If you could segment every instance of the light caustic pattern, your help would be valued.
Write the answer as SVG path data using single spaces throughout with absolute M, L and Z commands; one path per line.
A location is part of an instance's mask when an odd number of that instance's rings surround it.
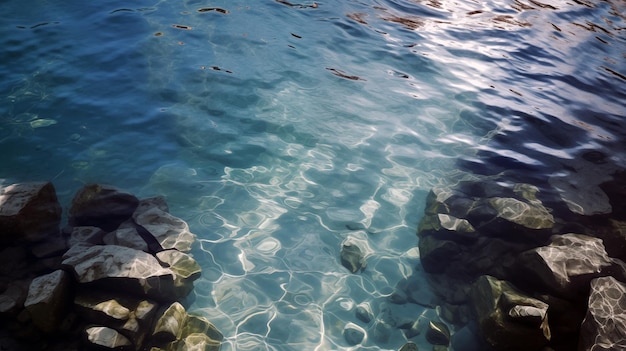
M 159 35 L 148 49 L 154 89 L 168 92 L 160 95 L 172 102 L 163 109 L 172 116 L 181 148 L 179 160 L 162 166 L 151 178 L 145 193 L 165 194 L 171 207 L 189 222 L 200 243 L 193 253 L 204 269 L 189 302 L 190 309 L 209 318 L 226 335 L 222 350 L 370 350 L 399 349 L 408 339 L 398 325 L 437 318 L 437 309 L 413 304 L 394 304 L 391 298 L 400 282 L 412 279 L 425 300 L 431 300 L 419 263 L 416 232 L 426 193 L 431 187 L 466 176 L 454 170 L 455 157 L 469 154 L 488 130 L 479 131 L 478 136 L 460 129 L 459 111 L 473 109 L 455 95 L 464 81 L 446 73 L 436 74 L 437 63 L 404 47 L 402 27 L 374 31 L 344 15 L 357 10 L 320 6 L 319 13 L 272 3 L 250 7 L 229 7 L 228 14 L 212 13 L 211 22 L 189 7 L 186 15 L 165 22 L 149 16 Z M 359 246 L 368 261 L 365 270 L 352 274 L 340 262 L 340 250 L 345 239 Z M 367 332 L 360 345 L 349 345 L 342 331 L 351 322 Z M 356 306 L 363 303 L 372 305 L 373 320 L 367 324 L 356 317 Z M 431 347 L 422 334 L 411 339 L 423 348 Z M 161 24 L 174 22 L 188 27 L 171 29 Z M 376 53 L 373 47 L 387 48 L 388 54 Z M 273 21 L 261 20 L 270 15 Z
M 401 280 L 422 278 L 416 245 L 415 229 L 423 208 L 423 198 L 430 187 L 445 181 L 443 161 L 438 169 L 412 168 L 407 159 L 425 163 L 418 150 L 406 145 L 412 133 L 395 120 L 379 128 L 375 123 L 352 121 L 350 129 L 325 135 L 318 130 L 334 128 L 316 124 L 315 120 L 289 121 L 291 114 L 298 118 L 305 111 L 315 111 L 320 119 L 329 114 L 302 97 L 299 90 L 282 89 L 276 95 L 263 98 L 251 111 L 264 123 L 263 133 L 246 131 L 241 138 L 264 147 L 258 149 L 231 143 L 209 143 L 200 138 L 198 130 L 224 130 L 219 119 L 213 124 L 184 129 L 196 146 L 188 154 L 187 161 L 162 166 L 150 180 L 149 191 L 167 195 L 169 204 L 183 213 L 201 243 L 194 253 L 203 268 L 203 276 L 197 283 L 190 309 L 208 317 L 227 336 L 222 350 L 242 350 L 351 349 L 342 334 L 347 323 L 355 323 L 367 330 L 367 337 L 357 348 L 375 350 L 400 347 L 407 339 L 395 326 L 399 323 L 438 315 L 436 310 L 414 304 L 396 305 L 389 300 Z M 345 239 L 356 243 L 366 256 L 367 265 L 364 271 L 352 274 L 340 264 L 340 248 Z M 203 160 L 198 155 L 214 155 L 219 160 L 224 153 L 235 158 L 246 150 L 255 151 L 246 155 L 246 167 L 223 166 L 220 162 Z M 356 318 L 355 307 L 362 302 L 371 303 L 376 320 L 365 324 Z M 293 129 L 273 129 L 271 125 L 296 125 Z M 381 129 L 388 135 L 387 144 L 381 145 Z M 413 341 L 426 343 L 421 335 Z M 339 123 L 328 118 L 329 123 Z
M 199 235 L 200 247 L 193 252 L 203 267 L 203 277 L 196 283 L 195 298 L 190 309 L 203 313 L 227 335 L 223 350 L 249 350 L 340 349 L 348 347 L 341 333 L 346 323 L 356 322 L 355 305 L 370 301 L 381 320 L 388 324 L 424 313 L 424 308 L 416 305 L 402 311 L 388 301 L 399 280 L 421 273 L 414 270 L 418 263 L 414 225 L 405 222 L 418 174 L 406 174 L 401 186 L 381 177 L 374 187 L 358 181 L 349 173 L 365 171 L 352 165 L 337 171 L 331 149 L 320 145 L 309 149 L 294 144 L 283 149 L 301 163 L 288 163 L 275 158 L 271 167 L 259 165 L 244 169 L 225 168 L 220 180 L 207 181 L 195 170 L 173 165 L 165 166 L 154 175 L 152 185 L 171 195 L 174 191 L 165 187 L 189 187 L 190 192 L 169 196 L 170 203 L 191 202 L 198 205 L 188 207 L 189 224 Z M 352 274 L 340 264 L 341 242 L 348 238 L 357 243 L 367 257 L 367 267 L 363 272 Z M 406 340 L 398 329 L 376 340 L 364 341 L 363 345 L 376 349 L 385 345 L 394 347 Z M 322 178 L 318 173 L 327 173 L 335 182 L 318 183 L 315 176 Z M 177 185 L 171 184 L 171 179 L 176 179 Z

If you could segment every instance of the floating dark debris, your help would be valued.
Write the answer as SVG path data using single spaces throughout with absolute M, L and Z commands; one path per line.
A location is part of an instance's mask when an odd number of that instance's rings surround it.
M 196 11 L 201 13 L 208 12 L 218 12 L 224 14 L 228 14 L 229 12 L 230 11 L 221 8 L 213 7 L 208 7 L 204 8 L 201 8 Z
M 367 25 L 368 23 L 363 19 L 368 16 L 366 15 L 368 14 L 360 13 L 351 13 L 346 15 L 348 18 L 353 20 L 361 24 Z
M 172 27 L 179 29 L 187 30 L 191 30 L 193 28 L 190 26 L 175 24 L 173 24 Z
M 55 25 L 61 23 L 57 21 L 53 21 L 55 22 L 44 22 L 33 25 L 29 27 L 22 25 L 17 25 L 16 28 L 21 29 L 34 29 L 43 26 L 45 26 L 53 24 Z
M 284 5 L 292 7 L 303 8 L 317 8 L 318 6 L 319 5 L 315 2 L 314 2 L 311 4 L 298 4 L 292 3 L 288 1 L 284 0 L 274 0 L 277 2 Z
M 122 9 L 117 9 L 110 12 L 110 14 L 112 14 L 118 12 L 134 12 L 134 10 L 127 8 L 120 8 Z
M 349 75 L 342 71 L 334 68 L 327 68 L 329 67 L 325 68 L 330 71 L 335 75 L 339 77 L 351 80 L 359 81 L 358 80 L 364 81 L 366 80 L 358 76 L 353 75 Z
M 603 69 L 608 72 L 612 74 L 621 79 L 626 80 L 626 75 L 622 74 L 607 67 L 602 66 Z
M 207 68 L 216 71 L 222 71 L 230 74 L 234 73 L 232 71 L 223 69 L 218 66 L 201 66 L 200 69 L 202 70 L 206 70 Z

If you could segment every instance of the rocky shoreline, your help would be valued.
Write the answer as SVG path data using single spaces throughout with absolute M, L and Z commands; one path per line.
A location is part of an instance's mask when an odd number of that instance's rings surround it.
M 622 203 L 626 188 L 624 178 L 617 174 L 614 181 L 602 183 L 612 205 L 610 215 L 587 215 L 576 213 L 555 194 L 543 194 L 534 185 L 493 177 L 460 182 L 451 187 L 433 188 L 426 199 L 425 213 L 418 227 L 420 261 L 434 293 L 423 294 L 423 287 L 409 279 L 399 283 L 389 302 L 395 305 L 415 303 L 437 312 L 439 318 L 429 319 L 427 328 L 417 320 L 410 323 L 393 323 L 410 339 L 422 332 L 434 350 L 456 349 L 466 351 L 491 350 L 613 350 L 626 348 L 626 211 Z M 165 200 L 160 197 L 141 199 L 110 186 L 93 184 L 81 188 L 72 200 L 67 225 L 61 229 L 62 212 L 52 183 L 16 183 L 0 190 L 0 348 L 12 350 L 219 350 L 223 336 L 206 318 L 187 313 L 181 302 L 193 289 L 193 282 L 201 276 L 201 268 L 189 253 L 196 238 L 184 221 L 170 214 Z M 357 245 L 348 240 L 342 243 L 341 263 L 353 273 L 364 270 L 367 264 Z M 375 319 L 370 305 L 361 304 L 356 307 L 356 318 L 366 324 L 373 324 L 374 337 L 385 340 L 392 325 Z M 358 324 L 347 323 L 343 335 L 350 345 L 359 345 L 366 333 Z M 417 350 L 417 345 L 409 340 L 400 351 Z
M 453 187 L 432 189 L 428 195 L 424 216 L 419 225 L 418 232 L 421 263 L 438 298 L 442 317 L 454 326 L 453 341 L 458 331 L 468 328 L 481 337 L 483 345 L 468 346 L 463 350 L 557 350 L 621 350 L 626 348 L 626 218 L 623 203 L 626 180 L 623 173 L 616 173 L 614 179 L 601 185 L 610 202 L 611 214 L 586 215 L 572 211 L 572 206 L 554 194 L 542 194 L 536 186 L 496 177 L 487 177 L 482 180 L 460 182 Z
M 163 198 L 158 197 L 139 200 L 135 196 L 106 185 L 89 184 L 76 193 L 69 210 L 68 225 L 61 230 L 62 211 L 53 185 L 48 182 L 14 184 L 0 189 L 0 347 L 4 350 L 31 350 L 35 349 L 58 350 L 219 350 L 223 336 L 206 318 L 188 313 L 180 302 L 193 290 L 193 283 L 201 274 L 201 268 L 189 253 L 195 238 L 184 221 L 170 214 Z

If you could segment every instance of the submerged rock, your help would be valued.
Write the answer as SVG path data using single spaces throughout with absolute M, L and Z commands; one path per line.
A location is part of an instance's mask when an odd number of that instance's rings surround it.
M 530 250 L 520 255 L 518 264 L 526 273 L 529 279 L 540 283 L 552 292 L 564 297 L 579 298 L 587 294 L 589 287 L 589 283 L 593 278 L 601 275 L 608 269 L 614 265 L 613 261 L 607 254 L 601 239 L 579 234 L 554 235 L 549 245 Z
M 420 305 L 429 308 L 435 308 L 437 304 L 437 298 L 431 287 L 423 277 L 416 274 L 399 281 L 396 287 L 396 291 L 403 291 L 406 296 L 408 302 Z
M 355 273 L 360 270 L 364 269 L 366 265 L 366 261 L 364 256 L 360 248 L 354 243 L 349 240 L 351 239 L 347 239 L 342 243 L 341 254 L 341 262 L 343 266 L 347 268 L 350 272 Z
M 595 229 L 593 235 L 602 239 L 606 250 L 610 257 L 619 259 L 626 262 L 626 221 L 609 219 L 607 227 Z
M 483 349 L 479 345 L 476 334 L 467 325 L 455 331 L 452 339 L 451 344 L 453 350 L 472 351 L 482 351 Z
M 542 244 L 546 242 L 554 225 L 554 218 L 550 212 L 537 197 L 538 188 L 525 184 L 514 184 L 506 186 L 493 182 L 463 182 L 456 188 L 435 188 L 428 194 L 425 214 L 418 227 L 420 259 L 425 271 L 432 274 L 442 274 L 455 282 L 435 287 L 436 292 L 444 298 L 455 297 L 450 303 L 463 302 L 457 298 L 464 284 L 469 284 L 479 276 L 485 274 L 503 278 L 515 263 L 515 259 L 518 254 Z
M 177 296 L 187 296 L 193 288 L 193 282 L 201 276 L 201 267 L 191 256 L 182 252 L 175 250 L 165 250 L 156 254 L 156 258 L 161 262 L 163 266 L 168 268 L 174 273 L 174 285 Z
M 424 268 L 424 270 L 430 273 L 444 273 L 454 261 L 451 258 L 457 257 L 463 251 L 463 247 L 456 243 L 450 240 L 442 240 L 430 235 L 426 236 L 422 236 L 418 243 L 420 254 L 421 263 Z
M 471 294 L 471 301 L 477 320 L 479 328 L 487 344 L 495 350 L 509 350 L 514 351 L 539 350 L 551 340 L 551 334 L 547 319 L 548 305 L 541 301 L 527 296 L 509 283 L 489 276 L 481 276 L 472 287 Z
M 421 222 L 418 230 L 423 233 L 429 233 L 436 234 L 438 238 L 463 243 L 475 241 L 478 234 L 476 230 L 468 220 L 459 218 L 446 214 L 439 213 L 425 216 Z
M 418 349 L 417 345 L 413 342 L 408 342 L 402 346 L 399 350 L 400 351 L 418 351 Z
M 623 202 L 621 199 L 619 187 L 615 187 L 615 182 L 619 177 L 611 178 L 611 174 L 617 175 L 620 173 L 613 163 L 605 161 L 606 156 L 596 151 L 589 151 L 581 156 L 569 160 L 565 159 L 560 160 L 566 167 L 562 172 L 549 178 L 549 182 L 558 192 L 561 198 L 571 212 L 583 215 L 588 215 L 609 214 L 613 211 L 612 204 L 622 203 L 623 209 Z M 621 200 L 617 201 L 610 201 L 609 196 L 614 200 L 616 195 Z
M 372 321 L 374 317 L 374 313 L 372 309 L 371 304 L 368 302 L 364 302 L 357 305 L 355 311 L 357 318 L 365 323 L 368 323 Z
M 392 326 L 383 319 L 376 319 L 373 325 L 371 330 L 371 334 L 374 340 L 378 342 L 385 343 L 389 340 L 392 332 Z
M 195 351 L 199 350 L 206 351 L 219 351 L 221 344 L 219 341 L 217 341 L 202 333 L 194 333 L 186 336 L 181 340 L 174 343 L 176 348 L 174 349 L 177 351 Z
M 343 334 L 345 339 L 349 345 L 355 345 L 360 344 L 363 340 L 365 336 L 365 330 L 357 325 L 353 323 L 349 323 L 344 327 Z
M 521 201 L 514 198 L 506 198 L 496 197 L 490 199 L 489 203 L 497 212 L 497 217 L 529 229 L 551 229 L 554 225 L 554 219 L 550 212 L 540 203 L 530 203 Z
M 447 325 L 439 321 L 429 321 L 428 327 L 426 333 L 426 337 L 427 341 L 434 345 L 439 345 L 448 346 L 450 343 L 450 339 L 451 337 L 449 329 Z
M 407 339 L 408 338 L 409 339 L 414 337 L 420 334 L 421 332 L 420 324 L 420 320 L 419 319 L 407 324 L 404 329 L 405 329 L 404 333 Z
M 152 333 L 152 338 L 161 342 L 168 342 L 176 340 L 179 335 L 180 335 L 187 316 L 185 309 L 180 303 L 176 302 L 162 308 L 156 321 L 154 329 Z
M 184 324 L 181 330 L 181 335 L 194 335 L 199 333 L 203 334 L 207 336 L 213 340 L 218 342 L 223 340 L 223 335 L 210 321 L 205 318 L 201 316 L 194 315 L 188 314 Z
M 134 346 L 129 339 L 114 329 L 101 326 L 96 326 L 85 329 L 87 340 L 92 344 L 107 350 L 117 350 L 122 351 L 129 350 L 133 350 Z
M 433 188 L 427 198 L 423 217 L 417 231 L 421 263 L 437 296 L 442 299 L 440 317 L 461 327 L 475 322 L 458 318 L 459 306 L 468 303 L 473 308 L 480 336 L 493 350 L 537 350 L 547 347 L 557 350 L 576 350 L 581 324 L 587 309 L 586 303 L 591 282 L 610 275 L 617 281 L 626 282 L 626 224 L 622 222 L 626 215 L 623 197 L 626 172 L 593 172 L 588 174 L 600 174 L 591 186 L 577 194 L 576 182 L 569 182 L 573 186 L 566 190 L 543 183 L 544 189 L 525 183 L 511 182 L 520 178 L 503 174 L 482 180 L 462 181 L 449 188 Z M 582 214 L 608 213 L 613 206 L 612 217 L 604 216 L 587 217 Z M 619 345 L 619 341 L 610 341 L 602 345 Z M 596 333 L 603 334 L 603 330 L 598 328 Z M 612 181 L 607 174 L 614 174 Z M 599 341 L 606 336 L 598 336 Z
M 597 350 L 622 350 L 626 349 L 626 284 L 622 283 L 611 277 L 602 277 L 591 280 L 591 290 L 588 303 L 588 309 L 587 314 L 581 326 L 579 349 L 588 351 Z

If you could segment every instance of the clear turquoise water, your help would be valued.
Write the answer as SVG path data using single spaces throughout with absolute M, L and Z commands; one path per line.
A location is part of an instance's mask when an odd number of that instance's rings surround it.
M 200 241 L 193 253 L 203 267 L 203 275 L 187 302 L 189 309 L 210 318 L 226 336 L 222 350 L 262 350 L 397 349 L 408 340 L 395 326 L 381 334 L 355 317 L 355 304 L 370 302 L 378 321 L 393 325 L 406 318 L 435 318 L 439 310 L 414 304 L 396 305 L 388 300 L 398 283 L 409 276 L 423 281 L 415 235 L 426 194 L 433 185 L 450 183 L 474 173 L 491 174 L 511 168 L 542 186 L 552 180 L 585 189 L 585 180 L 568 183 L 573 163 L 593 150 L 617 168 L 626 165 L 625 103 L 626 99 L 626 8 L 623 2 L 454 1 L 327 1 L 292 3 L 272 1 L 149 1 L 92 3 L 24 0 L 0 4 L 0 99 L 0 183 L 34 180 L 53 180 L 65 209 L 82 184 L 96 182 L 112 184 L 142 196 L 165 195 L 173 213 L 186 220 Z M 343 240 L 356 241 L 367 254 L 367 268 L 353 275 L 339 263 Z M 349 347 L 341 332 L 349 321 L 368 331 L 363 344 Z M 430 349 L 422 334 L 411 339 L 422 348 Z

